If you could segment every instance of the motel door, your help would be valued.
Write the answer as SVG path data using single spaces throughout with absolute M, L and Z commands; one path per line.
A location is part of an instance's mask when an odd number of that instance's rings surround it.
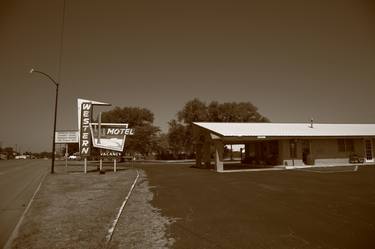
M 366 139 L 364 140 L 365 146 L 365 161 L 368 162 L 374 162 L 373 153 L 373 147 L 372 140 L 370 139 Z
M 304 164 L 309 164 L 308 159 L 309 156 L 311 152 L 311 145 L 309 140 L 302 140 L 302 157 Z

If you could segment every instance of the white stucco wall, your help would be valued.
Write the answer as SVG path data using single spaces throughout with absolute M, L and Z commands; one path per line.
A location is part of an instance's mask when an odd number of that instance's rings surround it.
M 349 157 L 352 152 L 362 157 L 364 156 L 364 150 L 363 139 L 354 139 L 353 143 L 354 145 L 354 152 L 344 151 L 346 152 L 339 152 L 338 148 L 338 144 L 336 137 L 331 139 L 310 139 L 310 151 L 311 155 L 315 162 L 315 165 L 324 164 L 345 164 L 349 163 Z M 289 140 L 280 140 L 280 156 L 284 165 L 292 165 L 292 159 L 290 156 L 290 149 Z M 294 161 L 294 165 L 304 165 L 302 158 L 302 145 L 301 141 L 297 141 L 297 155 Z

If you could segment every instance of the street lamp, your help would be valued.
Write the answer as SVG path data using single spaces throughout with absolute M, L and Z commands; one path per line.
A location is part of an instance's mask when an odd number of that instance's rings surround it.
M 51 170 L 51 174 L 55 173 L 54 172 L 55 153 L 55 142 L 56 124 L 57 109 L 58 99 L 58 95 L 59 83 L 54 80 L 51 76 L 46 73 L 34 69 L 30 69 L 30 74 L 34 73 L 38 73 L 43 75 L 50 79 L 55 85 L 56 87 L 56 89 L 55 105 L 54 120 L 53 134 L 52 147 L 52 159 Z

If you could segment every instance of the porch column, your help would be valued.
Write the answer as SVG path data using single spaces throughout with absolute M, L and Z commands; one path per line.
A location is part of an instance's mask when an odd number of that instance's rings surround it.
M 248 157 L 250 157 L 250 143 L 246 143 L 245 146 L 245 158 Z
M 223 157 L 224 145 L 222 141 L 221 140 L 217 140 L 214 142 L 215 148 L 215 163 L 216 171 L 219 172 L 223 172 L 224 170 L 223 161 Z

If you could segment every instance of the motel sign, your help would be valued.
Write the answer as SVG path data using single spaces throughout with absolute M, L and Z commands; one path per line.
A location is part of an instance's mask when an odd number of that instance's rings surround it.
M 78 107 L 78 115 L 79 137 L 79 147 L 80 155 L 85 158 L 90 156 L 91 148 L 92 147 L 108 150 L 108 155 L 113 155 L 116 153 L 110 153 L 110 151 L 119 152 L 123 152 L 126 136 L 134 135 L 134 129 L 129 128 L 128 124 L 118 123 L 92 123 L 93 107 L 96 105 L 106 106 L 111 105 L 107 103 L 89 100 L 81 99 L 77 99 Z
M 91 117 L 92 109 L 92 104 L 89 102 L 83 102 L 81 106 L 81 115 L 80 144 L 80 152 L 81 156 L 89 156 L 90 154 L 91 143 L 90 126 Z

